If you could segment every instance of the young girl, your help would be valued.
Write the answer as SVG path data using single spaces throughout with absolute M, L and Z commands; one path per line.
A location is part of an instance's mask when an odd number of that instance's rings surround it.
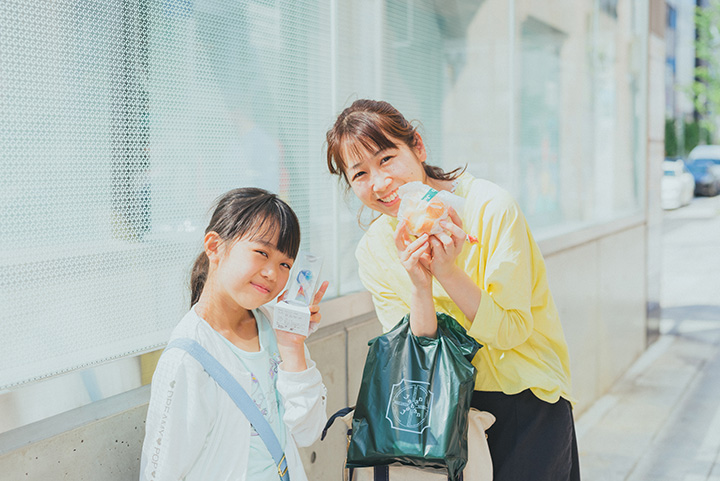
M 303 336 L 271 328 L 271 312 L 262 306 L 275 298 L 285 286 L 300 243 L 300 230 L 297 218 L 289 206 L 275 195 L 256 187 L 231 190 L 219 200 L 204 237 L 204 250 L 196 260 L 191 277 L 192 307 L 174 330 L 170 339 L 190 338 L 198 342 L 229 371 L 250 396 L 272 428 L 285 453 L 290 479 L 294 481 L 307 480 L 296 446 L 309 446 L 318 438 L 326 420 L 326 390 L 320 374 L 305 348 Z M 279 481 L 278 470 L 268 448 L 240 409 L 194 357 L 182 349 L 168 349 L 163 353 L 153 376 L 141 465 L 141 480 L 224 480 Z M 324 281 L 310 307 L 312 325 L 320 321 L 319 304 L 328 285 Z
M 474 360 L 477 371 L 472 406 L 493 413 L 497 420 L 487 433 L 496 481 L 553 481 L 578 480 L 580 476 L 571 402 L 568 349 L 548 284 L 543 257 L 516 202 L 502 188 L 457 169 L 447 172 L 426 163 L 427 154 L 421 136 L 402 114 L 386 102 L 359 99 L 342 112 L 327 135 L 327 164 L 330 172 L 343 178 L 363 204 L 381 214 L 364 234 L 356 250 L 361 281 L 373 296 L 377 315 L 385 330 L 390 330 L 407 312 L 411 312 L 411 328 L 416 335 L 434 335 L 436 328 L 435 311 L 447 313 L 467 328 L 469 333 L 484 345 Z M 445 233 L 415 238 L 409 235 L 405 223 L 398 223 L 398 186 L 418 180 L 437 190 L 447 190 L 466 199 L 463 212 L 451 211 L 450 222 L 444 222 Z M 479 239 L 479 243 L 466 243 L 466 234 Z

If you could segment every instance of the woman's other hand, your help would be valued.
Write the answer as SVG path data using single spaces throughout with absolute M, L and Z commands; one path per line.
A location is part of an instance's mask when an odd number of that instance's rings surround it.
M 443 277 L 450 275 L 455 268 L 455 260 L 462 250 L 467 238 L 466 234 L 462 228 L 462 221 L 457 213 L 454 209 L 449 208 L 449 219 L 441 222 L 441 226 L 446 230 L 444 232 L 431 236 L 429 240 L 431 247 L 431 260 L 429 263 L 430 272 L 441 281 Z
M 435 277 L 469 321 L 474 320 L 483 294 L 480 288 L 470 276 L 460 267 L 456 265 L 455 261 L 462 250 L 468 237 L 462 228 L 462 221 L 454 210 L 450 208 L 450 219 L 442 222 L 442 226 L 448 231 L 430 238 L 432 253 L 431 261 L 429 265 L 431 273 Z

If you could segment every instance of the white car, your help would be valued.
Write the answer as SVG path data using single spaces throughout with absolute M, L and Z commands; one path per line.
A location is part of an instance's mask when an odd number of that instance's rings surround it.
M 663 161 L 664 174 L 661 183 L 661 205 L 664 210 L 675 209 L 689 204 L 693 198 L 695 187 L 695 181 L 693 175 L 690 173 L 682 160 L 667 160 Z
M 712 160 L 716 164 L 720 164 L 720 145 L 699 145 L 693 148 L 688 156 L 688 163 L 691 163 L 698 159 L 708 159 Z

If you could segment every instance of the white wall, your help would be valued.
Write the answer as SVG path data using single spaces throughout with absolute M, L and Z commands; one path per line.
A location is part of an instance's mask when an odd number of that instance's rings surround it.
M 580 415 L 598 398 L 603 395 L 620 376 L 646 348 L 645 285 L 645 231 L 643 223 L 619 231 L 546 256 L 549 282 L 559 310 L 570 352 L 573 393 L 577 401 L 575 408 L 576 415 Z

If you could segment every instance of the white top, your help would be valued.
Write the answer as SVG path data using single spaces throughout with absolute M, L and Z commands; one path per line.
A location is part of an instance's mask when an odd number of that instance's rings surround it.
M 141 462 L 140 480 L 230 480 L 251 481 L 248 471 L 251 440 L 251 425 L 245 416 L 228 395 L 204 370 L 197 360 L 184 350 L 172 348 L 162 354 L 153 377 Z M 296 373 L 283 371 L 280 364 L 276 384 L 280 400 L 286 440 L 285 451 L 291 481 L 308 481 L 296 446 L 309 446 L 318 439 L 326 420 L 326 390 L 318 370 L 306 351 L 308 370 Z M 247 392 L 252 392 L 251 375 L 217 332 L 191 309 L 173 331 L 170 340 L 187 337 L 196 340 L 226 368 Z M 263 330 L 270 326 L 270 311 L 261 308 L 253 312 L 258 323 Z

